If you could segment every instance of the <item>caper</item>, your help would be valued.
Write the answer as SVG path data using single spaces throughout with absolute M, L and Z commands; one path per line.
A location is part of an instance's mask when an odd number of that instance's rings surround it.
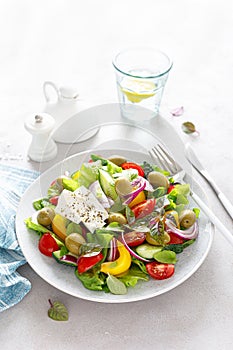
M 122 156 L 117 155 L 113 155 L 111 156 L 107 159 L 116 165 L 119 166 L 124 163 L 126 162 L 126 158 Z
M 123 224 L 122 225 L 127 223 L 127 219 L 126 218 L 123 214 L 119 213 L 115 213 L 113 212 L 109 214 L 108 221 L 109 223 L 114 222 L 118 222 L 119 224 Z
M 79 255 L 79 250 L 82 244 L 85 244 L 86 242 L 84 238 L 81 234 L 77 233 L 70 233 L 65 239 L 65 244 L 67 248 L 70 252 L 74 254 Z
M 128 194 L 132 192 L 133 190 L 133 188 L 130 182 L 127 178 L 121 177 L 117 179 L 115 183 L 115 187 L 116 191 L 118 194 L 123 196 Z
M 169 182 L 167 178 L 164 174 L 161 173 L 156 171 L 153 171 L 148 174 L 148 180 L 154 188 L 163 187 L 165 187 L 167 189 L 169 186 Z
M 194 212 L 191 210 L 187 209 L 183 211 L 182 211 L 179 217 L 180 226 L 184 228 L 188 228 L 192 226 L 195 222 L 196 220 L 196 216 Z
M 55 213 L 53 209 L 48 207 L 45 207 L 38 212 L 37 216 L 37 220 L 39 224 L 45 226 L 49 226 L 52 222 L 53 218 L 55 217 Z

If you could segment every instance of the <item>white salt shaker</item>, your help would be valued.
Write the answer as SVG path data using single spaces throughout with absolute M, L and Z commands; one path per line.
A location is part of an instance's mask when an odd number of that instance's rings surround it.
M 51 136 L 51 133 L 54 127 L 55 123 L 54 118 L 50 115 L 46 113 L 41 113 L 39 114 L 30 116 L 25 122 L 24 126 L 27 131 L 32 135 L 32 140 L 28 151 L 28 155 L 31 160 L 38 162 L 42 162 L 51 160 L 56 157 L 57 153 L 57 146 Z

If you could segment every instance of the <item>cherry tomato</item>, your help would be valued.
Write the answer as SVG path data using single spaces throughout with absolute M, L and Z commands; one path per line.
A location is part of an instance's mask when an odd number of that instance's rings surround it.
M 175 269 L 173 264 L 166 264 L 154 262 L 149 262 L 151 263 L 147 263 L 146 266 L 147 271 L 152 278 L 159 280 L 161 280 L 169 278 L 174 274 Z
M 131 208 L 134 214 L 136 219 L 142 218 L 149 214 L 153 212 L 156 202 L 157 201 L 153 198 L 144 201 L 138 204 Z
M 60 196 L 53 196 L 55 197 L 51 197 L 49 200 L 50 203 L 56 206 L 57 206 L 58 201 L 59 197 Z
M 146 236 L 147 235 L 143 232 L 132 231 L 125 234 L 124 235 L 125 240 L 128 246 L 133 247 L 137 246 L 141 244 L 145 241 Z
M 121 166 L 124 170 L 131 169 L 136 169 L 138 171 L 138 175 L 144 177 L 145 175 L 143 170 L 142 167 L 141 168 L 138 164 L 130 162 L 124 162 L 126 163 L 122 163 Z
M 52 236 L 50 233 L 44 233 L 40 239 L 39 242 L 38 246 L 41 253 L 47 256 L 52 256 L 52 253 L 55 251 L 59 250 L 59 247 L 56 241 Z
M 182 244 L 184 241 L 184 239 L 171 232 L 169 232 L 170 240 L 168 243 L 169 244 Z
M 83 256 L 79 258 L 78 263 L 78 272 L 81 274 L 85 272 L 90 269 L 103 259 L 103 254 L 100 252 L 99 254 L 89 257 L 85 257 Z

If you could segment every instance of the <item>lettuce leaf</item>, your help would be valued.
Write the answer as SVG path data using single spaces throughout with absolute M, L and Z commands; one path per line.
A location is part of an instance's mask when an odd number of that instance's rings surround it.
M 24 220 L 27 228 L 32 230 L 36 232 L 40 237 L 46 232 L 51 234 L 56 241 L 59 247 L 65 246 L 64 245 L 64 244 L 55 234 L 55 233 L 50 230 L 46 227 L 43 226 L 38 223 L 33 222 L 31 217 L 28 218 Z
M 79 171 L 80 173 L 79 178 L 78 176 L 77 182 L 79 186 L 85 186 L 87 189 L 90 185 L 90 184 L 94 182 L 99 179 L 99 169 L 102 167 L 100 159 L 95 162 L 91 163 L 83 163 Z
M 128 270 L 127 274 L 124 275 L 120 277 L 119 276 L 119 280 L 123 282 L 126 286 L 127 287 L 134 287 L 140 279 L 141 280 L 148 281 L 149 279 L 148 275 L 141 270 L 138 266 L 134 265 Z
M 167 196 L 167 197 L 170 201 L 170 206 L 169 204 L 166 208 L 166 210 L 176 210 L 179 212 L 183 210 L 185 206 L 189 203 L 188 198 L 187 198 L 190 192 L 190 185 L 188 184 L 176 184 L 174 188 Z
M 45 198 L 36 199 L 38 200 L 33 201 L 33 205 L 34 209 L 38 211 L 39 210 L 40 210 L 45 207 L 48 207 L 52 208 L 56 207 L 54 205 L 50 203 L 48 198 L 44 197 Z
M 91 158 L 94 162 L 99 161 L 101 161 L 101 165 L 103 166 L 104 170 L 106 170 L 109 174 L 120 173 L 122 172 L 122 168 L 118 166 L 109 160 L 108 160 L 97 155 L 92 154 L 91 157 Z
M 107 276 L 99 271 L 92 269 L 81 274 L 79 274 L 77 269 L 76 268 L 75 273 L 76 277 L 81 281 L 85 288 L 92 290 L 100 291 L 105 290 L 105 292 L 107 288 L 106 285 L 106 278 Z
M 31 217 L 28 218 L 24 220 L 24 221 L 26 225 L 27 228 L 33 230 L 39 234 L 41 236 L 43 233 L 48 232 L 52 234 L 54 233 L 48 229 L 49 228 L 43 226 L 39 224 L 37 224 L 33 222 Z

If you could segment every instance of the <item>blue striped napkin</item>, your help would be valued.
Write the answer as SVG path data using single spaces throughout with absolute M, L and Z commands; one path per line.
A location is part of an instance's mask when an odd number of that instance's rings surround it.
M 26 263 L 26 261 L 22 253 L 16 238 L 15 229 L 15 214 L 21 197 L 28 186 L 39 176 L 38 172 L 15 167 L 6 165 L 0 164 L 0 312 L 20 302 L 24 296 L 28 293 L 31 288 L 30 282 L 16 271 L 18 267 Z

